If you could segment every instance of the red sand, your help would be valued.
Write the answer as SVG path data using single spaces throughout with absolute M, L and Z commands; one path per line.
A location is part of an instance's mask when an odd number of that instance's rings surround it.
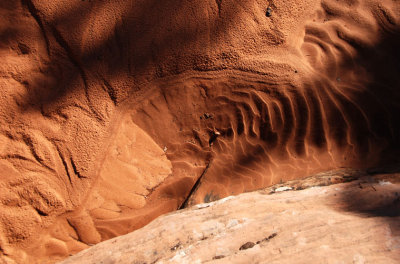
M 23 0 L 0 2 L 0 86 L 2 90 L 0 104 L 0 259 L 22 262 L 54 262 L 100 241 L 135 230 L 160 215 L 184 206 L 256 189 L 319 172 L 342 167 L 367 168 L 394 161 L 399 150 L 400 98 L 399 86 L 400 2 L 391 0 L 260 1 L 256 0 L 176 1 L 66 1 Z M 272 11 L 271 17 L 265 16 L 268 5 Z

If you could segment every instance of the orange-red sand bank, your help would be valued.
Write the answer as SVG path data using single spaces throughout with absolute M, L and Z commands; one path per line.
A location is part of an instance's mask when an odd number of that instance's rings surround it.
M 2 0 L 0 7 L 0 263 L 53 263 L 102 241 L 136 230 L 162 214 L 192 205 L 263 188 L 321 172 L 342 168 L 365 169 L 384 166 L 398 161 L 400 146 L 400 2 L 393 0 L 231 0 L 181 1 L 129 0 L 112 1 L 68 0 Z

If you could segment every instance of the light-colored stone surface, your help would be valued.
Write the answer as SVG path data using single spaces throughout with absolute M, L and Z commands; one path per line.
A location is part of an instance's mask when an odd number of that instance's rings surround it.
M 396 181 L 400 175 L 392 174 L 364 178 L 348 183 L 343 183 L 322 187 L 313 187 L 299 191 L 286 191 L 270 194 L 270 190 L 247 193 L 206 204 L 200 204 L 190 208 L 161 216 L 145 227 L 126 235 L 103 242 L 65 260 L 62 264 L 83 263 L 101 263 L 105 264 L 118 263 L 236 263 L 400 263 L 400 226 L 399 217 L 400 185 Z

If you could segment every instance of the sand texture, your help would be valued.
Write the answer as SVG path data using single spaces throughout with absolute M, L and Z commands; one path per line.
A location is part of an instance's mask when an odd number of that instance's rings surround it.
M 122 264 L 153 263 L 165 264 L 170 263 L 182 264 L 201 263 L 318 263 L 353 263 L 357 264 L 370 263 L 400 263 L 400 188 L 398 173 L 387 179 L 380 174 L 377 178 L 368 177 L 349 183 L 344 183 L 323 187 L 313 187 L 299 191 L 278 192 L 268 196 L 269 191 L 255 192 L 228 197 L 218 201 L 205 204 L 199 204 L 189 209 L 176 212 L 160 217 L 145 227 L 129 234 L 106 241 L 65 260 L 59 264 L 93 264 L 102 263 L 107 264 L 118 263 Z M 325 182 L 324 176 L 319 179 L 311 177 L 307 181 L 318 185 Z M 391 182 L 391 177 L 396 177 L 397 182 Z M 291 183 L 284 186 L 290 189 Z M 333 175 L 338 179 L 343 177 Z
M 163 1 L 140 0 L 97 1 L 93 0 L 1 0 L 0 8 L 0 263 L 53 263 L 102 241 L 137 230 L 164 213 L 324 172 L 344 168 L 364 170 L 397 162 L 400 156 L 400 2 L 396 0 L 215 0 L 206 1 L 174 0 Z

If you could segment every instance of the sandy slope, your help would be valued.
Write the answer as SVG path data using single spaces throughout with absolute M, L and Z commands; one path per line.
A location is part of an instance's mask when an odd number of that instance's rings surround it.
M 55 261 L 100 241 L 129 232 L 144 225 L 159 215 L 191 204 L 213 200 L 319 172 L 341 167 L 365 168 L 395 161 L 399 148 L 399 26 L 400 2 L 392 0 L 263 1 L 259 0 L 174 1 L 77 1 L 6 0 L 0 3 L 0 91 L 0 257 L 6 261 L 29 262 Z M 271 17 L 265 16 L 268 5 L 272 11 Z

